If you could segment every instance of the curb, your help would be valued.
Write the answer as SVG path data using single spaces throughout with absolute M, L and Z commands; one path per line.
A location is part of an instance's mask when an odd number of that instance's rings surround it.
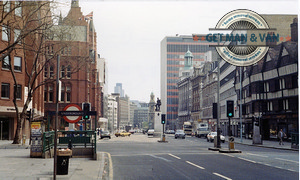
M 273 147 L 261 145 L 251 144 L 246 144 L 238 142 L 234 142 L 237 144 L 245 145 L 250 146 L 260 147 L 273 149 L 286 150 L 295 151 L 299 151 L 299 149 L 285 148 Z

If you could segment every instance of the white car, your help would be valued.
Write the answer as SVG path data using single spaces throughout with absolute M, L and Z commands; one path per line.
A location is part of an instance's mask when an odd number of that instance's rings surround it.
M 213 142 L 215 137 L 217 136 L 217 132 L 210 132 L 207 136 L 207 142 L 210 142 L 208 141 Z M 222 143 L 225 143 L 225 137 L 222 135 L 220 135 L 220 139 Z
M 150 136 L 153 136 L 154 134 L 154 129 L 149 129 L 147 133 L 149 137 Z

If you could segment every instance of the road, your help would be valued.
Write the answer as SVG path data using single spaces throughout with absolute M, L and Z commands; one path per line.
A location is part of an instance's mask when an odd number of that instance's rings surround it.
M 185 139 L 174 139 L 174 135 L 167 135 L 166 139 L 169 143 L 158 143 L 156 138 L 148 137 L 142 134 L 134 134 L 129 137 L 121 137 L 101 140 L 98 145 L 98 150 L 109 153 L 111 158 L 111 170 L 113 179 L 120 180 L 131 180 L 141 179 L 145 180 L 158 179 L 164 180 L 169 179 L 175 180 L 192 179 L 252 179 L 270 179 L 274 180 L 293 179 L 299 179 L 299 159 L 298 152 L 241 145 L 236 144 L 235 148 L 242 151 L 242 153 L 228 154 L 208 150 L 208 148 L 213 146 L 214 143 L 206 142 L 206 139 L 201 139 L 193 137 L 188 137 Z M 227 143 L 222 143 L 222 148 L 228 148 Z

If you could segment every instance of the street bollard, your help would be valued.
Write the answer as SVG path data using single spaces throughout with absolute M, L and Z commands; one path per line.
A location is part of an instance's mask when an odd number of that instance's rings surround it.
M 25 145 L 26 140 L 26 136 L 27 135 L 23 134 L 22 141 L 22 145 Z
M 229 137 L 229 143 L 228 141 L 229 149 L 230 150 L 234 150 L 234 137 L 230 136 L 232 137 Z

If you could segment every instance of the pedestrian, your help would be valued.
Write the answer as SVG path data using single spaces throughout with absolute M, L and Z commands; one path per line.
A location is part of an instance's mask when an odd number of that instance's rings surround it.
M 279 141 L 279 145 L 284 145 L 283 142 L 283 138 L 286 137 L 286 134 L 284 133 L 282 129 L 281 129 L 279 133 L 278 134 Z

